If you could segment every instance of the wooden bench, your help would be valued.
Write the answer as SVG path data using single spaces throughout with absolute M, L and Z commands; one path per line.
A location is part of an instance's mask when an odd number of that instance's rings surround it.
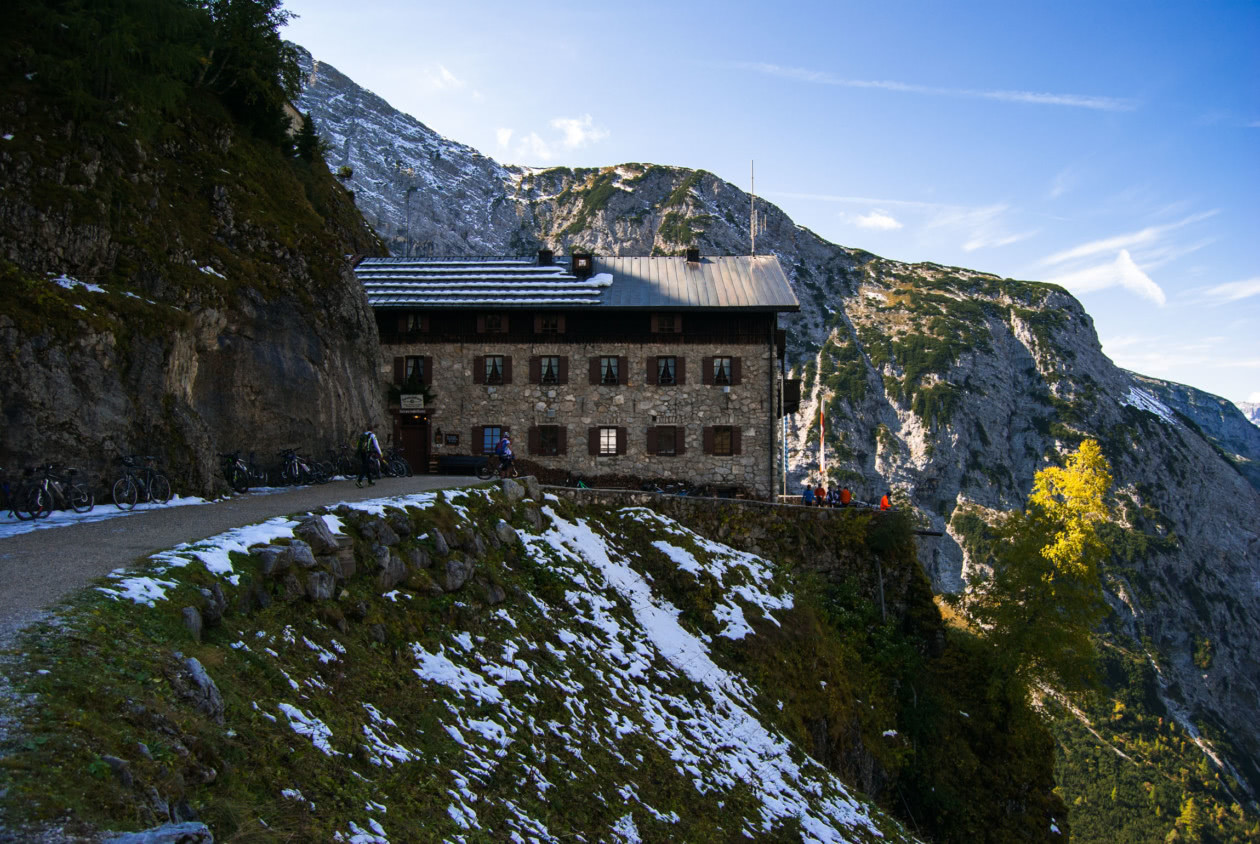
M 475 474 L 477 470 L 486 464 L 488 460 L 487 456 L 467 455 L 444 455 L 437 458 L 437 470 L 439 474 L 449 475 L 458 474 Z

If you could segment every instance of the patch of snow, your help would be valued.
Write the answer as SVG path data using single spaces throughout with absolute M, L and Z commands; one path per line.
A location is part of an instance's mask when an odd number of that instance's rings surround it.
M 328 756 L 344 755 L 333 749 L 331 743 L 332 734 L 330 729 L 319 719 L 309 715 L 296 707 L 282 702 L 277 707 L 289 720 L 289 726 L 300 735 L 310 738 L 315 747 Z
M 1174 422 L 1174 416 L 1172 411 L 1152 394 L 1134 386 L 1130 386 L 1128 395 L 1119 401 L 1123 405 L 1131 406 L 1153 413 L 1165 422 L 1170 424 Z

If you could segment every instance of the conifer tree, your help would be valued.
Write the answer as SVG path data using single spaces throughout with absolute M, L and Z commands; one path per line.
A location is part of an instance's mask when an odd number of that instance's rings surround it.
M 1110 517 L 1105 498 L 1111 484 L 1110 468 L 1096 441 L 1086 440 L 1067 459 L 1065 467 L 1049 467 L 1037 473 L 1027 508 L 1008 514 L 997 530 L 997 540 L 993 547 L 993 570 L 990 578 L 973 580 L 967 601 L 971 614 L 987 632 L 1003 666 L 998 681 L 1022 683 L 1024 693 L 1036 683 L 1047 682 L 1063 690 L 1080 690 L 1096 683 L 1096 654 L 1090 633 L 1106 612 L 1098 567 L 1108 551 L 1098 534 L 1098 526 Z

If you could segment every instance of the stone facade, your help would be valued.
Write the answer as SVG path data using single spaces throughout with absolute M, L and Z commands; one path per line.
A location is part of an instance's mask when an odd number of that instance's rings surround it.
M 381 373 L 385 382 L 396 383 L 395 357 L 422 356 L 428 369 L 424 377 L 434 398 L 427 409 L 433 456 L 479 454 L 479 443 L 469 442 L 481 426 L 509 427 L 515 454 L 538 464 L 584 476 L 623 474 L 743 488 L 762 498 L 774 494 L 774 461 L 779 448 L 774 417 L 777 361 L 771 344 L 500 342 L 433 342 L 384 345 Z M 567 384 L 531 383 L 530 358 L 536 356 L 567 357 Z M 667 386 L 649 383 L 649 358 L 671 355 L 685 360 L 683 383 Z M 727 386 L 705 384 L 701 366 L 706 359 L 719 356 L 739 359 L 738 382 Z M 649 454 L 649 426 L 679 426 L 685 431 L 681 454 Z M 529 429 L 533 426 L 557 426 L 564 430 L 563 453 L 552 456 L 531 452 Z M 509 383 L 477 384 L 473 369 L 483 355 L 511 358 Z M 607 356 L 623 358 L 625 369 L 615 386 L 590 384 L 590 359 Z M 624 428 L 620 454 L 592 454 L 588 441 L 591 428 Z M 705 428 L 729 426 L 738 430 L 730 455 L 706 454 Z M 458 443 L 446 443 L 449 435 L 458 435 Z

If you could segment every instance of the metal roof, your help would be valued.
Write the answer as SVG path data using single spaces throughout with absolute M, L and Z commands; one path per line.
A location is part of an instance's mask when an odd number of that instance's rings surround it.
M 593 277 L 578 280 L 563 259 L 550 266 L 540 266 L 532 259 L 456 259 L 366 258 L 354 270 L 366 292 L 369 303 L 376 308 L 422 307 L 428 309 L 494 307 L 542 309 L 584 307 L 667 310 L 690 309 L 741 309 L 761 311 L 797 311 L 800 306 L 775 256 L 738 256 L 730 257 L 704 257 L 694 264 L 681 257 L 595 258 Z

